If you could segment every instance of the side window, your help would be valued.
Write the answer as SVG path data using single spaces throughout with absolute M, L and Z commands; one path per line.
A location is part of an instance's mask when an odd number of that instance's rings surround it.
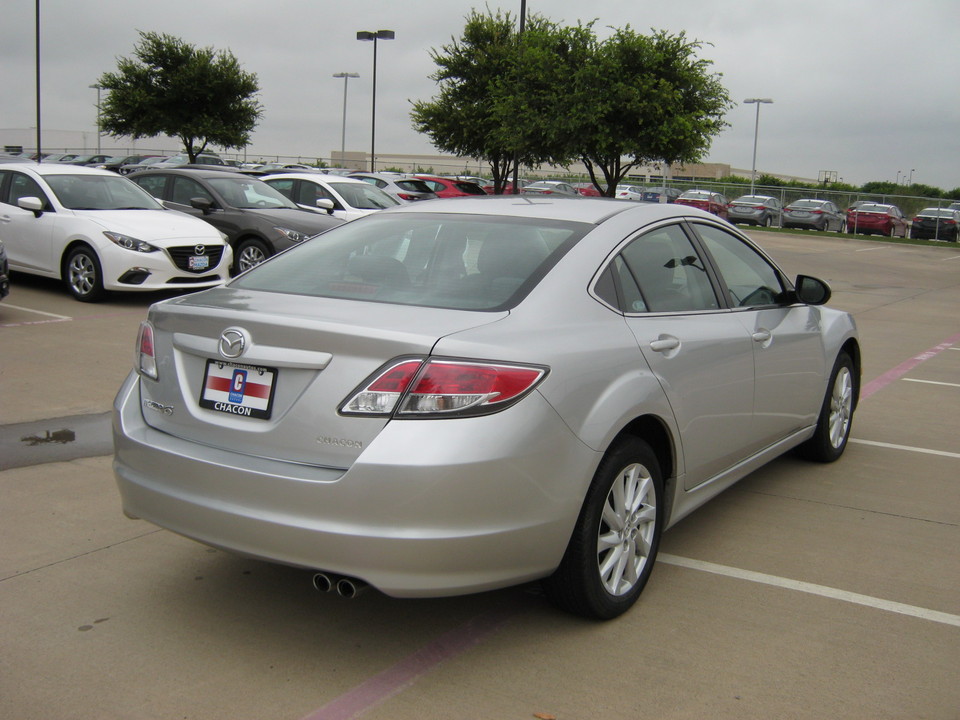
M 294 197 L 294 181 L 290 179 L 281 179 L 279 180 L 272 181 L 268 184 L 279 192 L 288 199 L 294 202 L 301 202 L 310 203 L 306 200 L 299 200 Z M 301 194 L 308 195 L 308 193 L 301 190 Z
M 173 180 L 173 186 L 170 200 L 175 203 L 188 206 L 192 198 L 204 198 L 214 203 L 214 198 L 198 183 L 194 180 L 190 178 L 176 176 L 172 178 Z
M 8 202 L 12 205 L 17 205 L 19 199 L 25 197 L 38 197 L 43 203 L 45 208 L 49 208 L 50 204 L 45 193 L 34 179 L 24 174 L 17 172 L 10 172 L 10 178 L 8 196 Z
M 166 180 L 166 176 L 148 176 L 137 178 L 136 182 L 154 198 L 163 199 Z
M 695 224 L 696 229 L 712 257 L 729 291 L 731 305 L 739 307 L 755 307 L 775 304 L 783 288 L 779 275 L 773 266 L 759 253 L 740 239 L 721 229 L 714 226 Z
M 333 202 L 334 208 L 336 210 L 343 210 L 344 208 L 341 202 L 326 188 L 318 184 L 303 182 L 302 185 L 305 189 L 309 185 L 314 196 L 312 200 L 308 202 L 311 206 L 315 205 L 317 199 L 327 199 Z
M 708 310 L 718 308 L 718 303 L 703 262 L 680 226 L 670 225 L 649 232 L 632 241 L 623 251 L 618 259 L 622 264 L 614 267 L 621 280 L 626 312 L 663 312 Z M 639 288 L 635 296 L 632 287 Z

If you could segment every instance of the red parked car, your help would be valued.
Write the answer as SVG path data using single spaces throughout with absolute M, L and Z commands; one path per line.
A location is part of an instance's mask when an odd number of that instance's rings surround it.
M 691 206 L 700 208 L 725 219 L 728 217 L 728 199 L 721 194 L 715 192 L 700 190 L 688 190 L 680 195 L 674 203 Z
M 865 203 L 847 212 L 846 229 L 849 234 L 876 234 L 894 237 L 907 237 L 908 223 L 900 209 L 896 205 L 873 203 Z
M 474 182 L 453 178 L 422 174 L 416 174 L 415 177 L 425 182 L 430 189 L 440 198 L 457 197 L 463 197 L 475 195 L 483 195 L 487 194 L 481 186 Z
M 600 192 L 592 182 L 590 183 L 575 183 L 574 187 L 580 195 L 584 196 L 597 197 L 601 196 Z

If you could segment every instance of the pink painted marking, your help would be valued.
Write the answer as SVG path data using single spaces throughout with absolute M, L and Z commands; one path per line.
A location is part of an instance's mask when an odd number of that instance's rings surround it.
M 400 692 L 444 661 L 457 656 L 495 632 L 517 613 L 518 606 L 498 608 L 479 615 L 443 634 L 435 640 L 391 667 L 376 675 L 307 716 L 302 720 L 349 720 L 357 717 L 379 703 Z
M 861 400 L 865 399 L 902 377 L 923 362 L 932 358 L 960 342 L 960 334 L 957 334 L 936 346 L 904 362 L 863 386 L 860 395 Z

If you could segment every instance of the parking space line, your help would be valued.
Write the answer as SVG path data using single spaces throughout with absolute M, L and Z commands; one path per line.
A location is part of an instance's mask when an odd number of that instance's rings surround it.
M 924 454 L 928 454 L 941 456 L 960 459 L 960 453 L 936 450 L 881 442 L 850 438 L 848 442 L 890 449 L 895 449 Z
M 960 388 L 960 384 L 956 383 L 952 383 L 936 381 L 918 379 L 908 378 L 903 378 L 904 381 L 909 382 L 921 383 L 928 384 Z
M 72 321 L 72 317 L 57 314 L 5 303 L 3 307 L 24 312 L 41 315 L 52 319 L 45 320 L 25 321 L 9 323 L 0 323 L 0 327 L 13 327 L 48 323 Z
M 724 576 L 825 597 L 943 624 L 960 627 L 960 616 L 842 590 L 835 588 L 717 564 L 663 553 L 659 553 L 657 561 L 677 566 Z
M 956 334 L 934 347 L 902 363 L 898 366 L 869 382 L 862 387 L 859 399 L 864 400 L 902 377 L 908 372 L 925 361 L 934 357 L 943 351 L 947 350 L 960 343 L 960 334 Z

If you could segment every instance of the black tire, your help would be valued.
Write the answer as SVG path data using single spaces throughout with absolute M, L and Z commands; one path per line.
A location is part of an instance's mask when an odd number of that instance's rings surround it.
M 254 238 L 250 238 L 239 243 L 235 251 L 234 271 L 238 274 L 259 264 L 271 256 L 272 253 L 264 242 Z
M 658 460 L 648 444 L 636 438 L 625 438 L 614 445 L 603 458 L 591 483 L 567 549 L 558 569 L 542 583 L 548 598 L 562 609 L 581 616 L 605 620 L 620 616 L 636 602 L 652 571 L 659 545 L 663 522 L 663 481 Z
M 96 252 L 87 246 L 83 245 L 72 249 L 67 256 L 63 268 L 62 276 L 68 290 L 75 299 L 84 302 L 97 302 L 105 295 L 101 266 Z
M 856 376 L 852 359 L 843 351 L 838 357 L 833 368 L 825 397 L 821 407 L 814 435 L 799 447 L 801 455 L 808 460 L 827 463 L 836 461 L 843 454 L 849 438 L 858 390 Z

